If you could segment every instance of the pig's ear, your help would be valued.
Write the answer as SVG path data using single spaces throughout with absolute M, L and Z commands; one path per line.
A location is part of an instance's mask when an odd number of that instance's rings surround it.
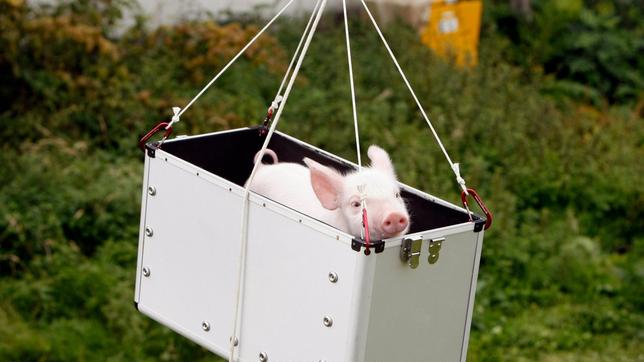
M 324 208 L 331 210 L 335 210 L 340 206 L 339 201 L 339 196 L 343 182 L 343 177 L 339 173 L 332 169 L 322 165 L 308 158 L 304 158 L 304 163 L 308 166 L 310 173 L 311 184 L 316 195 Z
M 395 179 L 396 177 L 394 169 L 390 158 L 387 152 L 381 148 L 375 145 L 371 145 L 368 150 L 368 156 L 371 162 L 371 166 L 376 169 L 381 171 L 391 176 Z

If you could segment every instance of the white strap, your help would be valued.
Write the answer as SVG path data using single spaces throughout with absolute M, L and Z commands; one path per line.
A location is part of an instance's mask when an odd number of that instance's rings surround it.
M 238 334 L 238 330 L 241 326 L 241 319 L 239 313 L 243 303 L 246 255 L 247 246 L 249 202 L 250 187 L 261 162 L 255 163 L 245 187 L 242 201 L 241 240 L 237 281 L 237 285 L 233 331 L 231 339 L 229 359 L 230 362 L 235 361 L 235 340 L 239 340 Z M 323 12 L 326 4 L 326 0 L 321 0 L 321 4 L 317 11 L 314 21 L 307 36 L 302 49 L 285 90 L 283 98 L 282 105 L 285 105 L 304 58 Z M 262 158 L 267 148 L 273 134 L 279 122 L 284 106 L 278 108 L 276 115 L 260 151 L 258 158 Z
M 281 93 L 286 83 L 286 81 L 299 52 L 308 32 L 310 31 L 310 28 L 316 13 L 321 3 L 321 0 L 318 0 L 315 5 L 307 24 L 289 64 L 286 72 L 282 80 L 276 95 L 275 99 L 272 104 L 273 109 L 277 109 L 282 99 Z
M 359 132 L 358 122 L 356 101 L 354 80 L 352 64 L 351 52 L 347 12 L 346 7 L 346 0 L 342 0 L 344 20 L 345 36 L 346 45 L 350 87 L 354 128 L 355 138 L 355 142 L 358 165 L 358 170 L 362 172 L 362 167 L 360 147 Z M 360 194 L 361 209 L 364 211 L 367 207 L 366 198 L 365 185 L 363 184 L 358 185 L 358 191 Z M 363 224 L 361 231 L 361 236 L 364 240 L 366 236 L 365 224 Z
M 247 50 L 264 32 L 295 0 L 289 0 L 287 4 L 253 37 L 209 82 L 186 106 L 173 116 L 171 121 L 166 128 L 166 129 L 170 127 L 175 123 L 179 121 L 181 115 L 190 108 L 193 104 L 224 72 Z
M 346 7 L 346 0 L 342 0 L 344 19 L 345 34 L 348 64 L 351 95 L 353 118 L 355 134 L 355 141 L 356 149 L 359 171 L 363 170 L 362 169 L 361 154 L 360 149 L 359 134 L 355 92 L 354 80 L 352 67 L 351 52 L 349 36 L 348 19 Z
M 468 194 L 465 182 L 461 176 L 458 167 L 453 163 L 441 141 L 430 120 L 423 107 L 418 99 L 407 78 L 404 73 L 384 36 L 381 31 L 377 23 L 364 0 L 360 0 L 367 13 L 377 32 L 389 54 L 396 67 L 404 81 L 422 115 L 429 126 L 430 129 L 439 145 L 456 177 L 457 181 L 465 193 Z

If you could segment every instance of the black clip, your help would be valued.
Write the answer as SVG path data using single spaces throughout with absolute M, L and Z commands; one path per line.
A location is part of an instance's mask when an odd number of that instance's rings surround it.
M 377 254 L 383 252 L 384 250 L 385 243 L 382 239 L 378 241 L 372 242 L 369 243 L 369 248 L 373 248 Z M 361 251 L 362 247 L 366 247 L 366 243 L 361 239 L 353 238 L 352 240 L 351 247 L 354 251 L 359 252 Z M 365 248 L 365 255 L 369 255 L 371 253 L 369 249 Z
M 160 146 L 160 142 L 158 141 L 156 142 L 147 143 L 145 144 L 145 148 L 147 151 L 147 155 L 151 158 L 155 158 L 155 152 Z

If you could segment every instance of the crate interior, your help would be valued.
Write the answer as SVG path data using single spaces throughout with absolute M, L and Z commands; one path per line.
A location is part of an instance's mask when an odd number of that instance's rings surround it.
M 263 144 L 264 137 L 260 136 L 257 127 L 230 132 L 178 139 L 165 143 L 161 149 L 194 165 L 237 184 L 243 186 L 252 171 L 254 156 Z M 466 222 L 469 218 L 466 213 L 431 201 L 417 194 L 403 190 L 401 195 L 406 201 L 411 218 L 410 233 L 419 232 Z M 339 159 L 328 156 L 315 149 L 275 133 L 268 147 L 277 153 L 280 162 L 293 162 L 303 164 L 302 159 L 308 157 L 320 163 L 334 168 L 343 172 L 354 170 L 354 166 Z

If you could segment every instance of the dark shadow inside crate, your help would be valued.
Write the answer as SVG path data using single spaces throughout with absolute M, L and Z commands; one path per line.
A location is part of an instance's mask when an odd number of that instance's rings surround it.
M 194 165 L 239 185 L 243 186 L 253 167 L 253 158 L 264 142 L 264 137 L 260 136 L 257 127 L 215 134 L 174 140 L 167 142 L 162 146 L 163 150 Z M 402 195 L 407 204 L 411 219 L 410 233 L 419 232 L 462 223 L 469 220 L 468 215 L 463 212 L 434 202 L 412 192 L 403 190 Z M 308 146 L 292 140 L 275 132 L 268 147 L 276 152 L 280 162 L 293 162 L 303 164 L 302 159 L 308 157 L 320 163 L 334 168 L 343 172 L 354 171 L 354 166 L 333 157 L 328 156 Z

